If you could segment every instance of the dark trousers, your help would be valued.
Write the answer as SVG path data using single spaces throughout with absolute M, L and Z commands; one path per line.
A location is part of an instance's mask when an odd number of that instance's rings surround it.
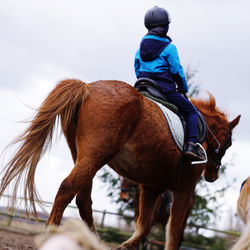
M 170 92 L 164 93 L 168 102 L 173 103 L 179 110 L 184 116 L 185 119 L 187 123 L 187 142 L 192 142 L 196 143 L 197 141 L 197 130 L 198 118 L 198 114 L 195 107 L 193 106 L 191 102 L 178 92 L 176 91 L 172 91 Z

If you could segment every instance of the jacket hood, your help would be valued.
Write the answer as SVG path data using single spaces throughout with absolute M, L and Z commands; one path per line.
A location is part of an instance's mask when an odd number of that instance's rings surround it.
M 161 53 L 167 46 L 171 41 L 171 39 L 169 38 L 165 38 L 159 37 L 152 35 L 149 34 L 144 37 L 140 45 L 140 56 L 143 61 L 151 61 L 158 57 Z

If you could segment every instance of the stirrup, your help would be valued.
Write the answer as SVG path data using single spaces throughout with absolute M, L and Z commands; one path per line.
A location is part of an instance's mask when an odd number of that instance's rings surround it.
M 203 146 L 199 143 L 196 144 L 200 147 L 200 152 L 202 156 L 204 159 L 205 160 L 197 161 L 192 161 L 191 163 L 192 165 L 199 164 L 204 164 L 208 162 L 207 154 L 206 151 Z

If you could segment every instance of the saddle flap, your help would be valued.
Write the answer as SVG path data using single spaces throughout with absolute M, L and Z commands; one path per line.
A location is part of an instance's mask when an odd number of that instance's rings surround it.
M 170 131 L 175 143 L 181 152 L 182 151 L 184 150 L 185 140 L 185 132 L 184 134 L 185 128 L 184 130 L 185 125 L 177 114 L 171 110 L 167 107 L 162 104 L 151 99 L 161 110 L 169 126 Z

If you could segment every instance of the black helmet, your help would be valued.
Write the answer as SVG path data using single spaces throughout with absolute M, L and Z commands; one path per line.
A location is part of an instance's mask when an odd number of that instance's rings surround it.
M 168 11 L 163 8 L 156 6 L 147 11 L 144 18 L 144 24 L 147 29 L 151 29 L 157 27 L 166 27 L 171 21 Z

